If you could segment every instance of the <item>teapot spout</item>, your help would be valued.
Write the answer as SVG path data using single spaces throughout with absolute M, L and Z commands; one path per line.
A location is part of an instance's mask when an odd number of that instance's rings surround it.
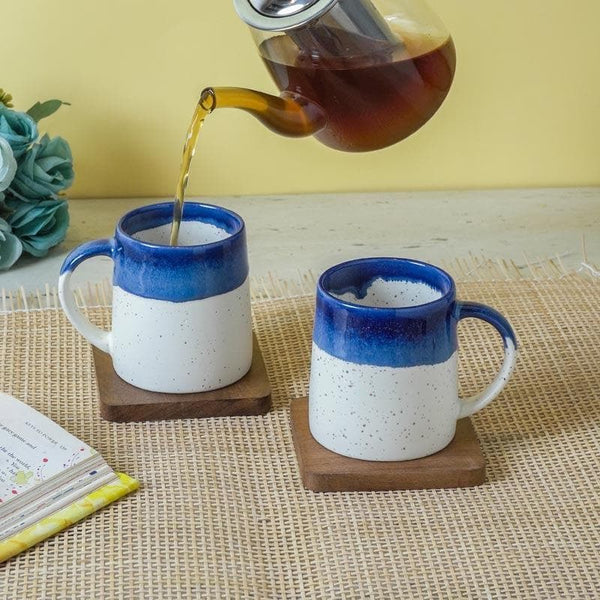
M 210 87 L 203 90 L 200 101 L 205 109 L 210 112 L 218 108 L 238 108 L 251 114 L 267 127 L 276 133 L 290 137 L 303 137 L 312 135 L 324 127 L 326 121 L 322 110 L 316 105 L 300 97 L 293 97 L 284 93 L 281 97 L 249 89 L 232 87 Z

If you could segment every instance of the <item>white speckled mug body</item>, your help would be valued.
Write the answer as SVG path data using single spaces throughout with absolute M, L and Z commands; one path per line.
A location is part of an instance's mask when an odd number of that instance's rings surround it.
M 479 410 L 498 394 L 510 376 L 515 360 L 516 339 L 510 325 L 499 313 L 484 305 L 456 301 L 454 283 L 448 274 L 431 265 L 404 259 L 374 258 L 356 260 L 334 266 L 323 274 L 318 283 L 309 390 L 309 426 L 314 439 L 328 449 L 345 456 L 371 461 L 396 461 L 416 459 L 436 453 L 446 447 L 454 438 L 457 420 Z M 496 380 L 479 396 L 463 402 L 458 395 L 456 323 L 464 317 L 479 317 L 492 324 L 503 336 L 505 348 L 505 362 Z
M 311 365 L 309 417 L 311 433 L 319 443 L 341 455 L 367 460 L 392 461 L 414 459 L 435 453 L 447 446 L 454 437 L 460 406 L 457 394 L 457 357 L 455 352 L 447 361 L 434 365 L 399 367 L 364 365 L 342 360 L 325 352 L 313 343 Z
M 142 207 L 127 214 L 119 221 L 114 238 L 86 243 L 75 249 L 64 262 L 59 283 L 59 291 L 64 310 L 74 325 L 90 342 L 111 355 L 116 373 L 130 384 L 149 391 L 168 393 L 191 393 L 208 391 L 227 386 L 242 378 L 250 368 L 252 360 L 252 332 L 247 253 L 244 223 L 238 215 L 220 207 L 188 202 L 184 207 L 178 246 L 169 246 L 173 204 L 167 203 Z M 78 310 L 69 289 L 69 279 L 74 269 L 84 260 L 97 255 L 109 255 L 115 263 L 113 279 L 113 315 L 111 332 L 104 332 L 91 325 Z
M 249 371 L 252 358 L 252 339 L 249 283 L 247 278 L 242 285 L 234 290 L 217 296 L 185 302 L 177 302 L 149 299 L 131 294 L 115 286 L 113 293 L 113 334 L 111 348 L 114 369 L 121 378 L 135 386 L 151 391 L 171 393 L 189 393 L 213 390 L 235 383 Z

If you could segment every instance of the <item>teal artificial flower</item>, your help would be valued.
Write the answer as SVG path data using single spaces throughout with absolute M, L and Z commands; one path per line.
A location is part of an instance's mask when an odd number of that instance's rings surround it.
M 69 217 L 67 201 L 60 199 L 45 199 L 34 202 L 24 202 L 16 198 L 8 198 L 4 204 L 12 211 L 7 220 L 12 229 L 12 233 L 18 237 L 22 244 L 24 251 L 36 257 L 45 256 L 51 248 L 62 242 L 65 238 L 69 222 Z
M 11 227 L 5 220 L 0 218 L 0 270 L 7 270 L 14 264 L 21 255 L 23 250 L 23 247 L 20 241 L 11 231 Z M 0 202 L 3 196 L 0 192 Z
M 4 138 L 0 137 L 0 192 L 2 192 L 9 187 L 15 175 L 17 167 L 17 163 L 10 145 Z
M 0 137 L 3 137 L 11 146 L 14 155 L 17 159 L 23 155 L 29 147 L 38 137 L 38 131 L 36 123 L 28 114 L 12 110 L 0 102 Z
M 10 193 L 22 200 L 30 202 L 45 198 L 52 198 L 56 199 L 59 192 L 67 188 L 72 184 L 74 177 L 73 165 L 71 151 L 68 143 L 61 137 L 50 138 L 46 133 L 37 143 L 33 144 L 27 153 L 20 159 L 15 177 L 10 187 Z

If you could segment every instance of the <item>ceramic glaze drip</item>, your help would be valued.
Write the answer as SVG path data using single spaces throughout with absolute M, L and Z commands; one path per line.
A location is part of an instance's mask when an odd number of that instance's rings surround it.
M 331 267 L 320 278 L 318 283 L 313 340 L 321 349 L 338 358 L 360 364 L 394 367 L 407 367 L 446 362 L 456 350 L 455 288 L 452 280 L 445 272 L 418 261 L 385 257 L 353 260 Z
M 114 284 L 130 293 L 148 298 L 181 302 L 215 296 L 234 290 L 246 280 L 249 271 L 246 246 L 245 229 L 242 219 L 234 213 L 222 208 L 205 204 L 187 202 L 184 208 L 182 232 L 184 242 L 191 241 L 195 245 L 181 245 L 174 248 L 163 243 L 166 239 L 166 230 L 172 224 L 173 203 L 165 203 L 136 209 L 122 218 L 118 226 L 114 240 L 104 240 L 105 248 L 79 249 L 67 263 L 67 268 L 74 268 L 87 252 L 101 252 L 113 257 L 115 263 Z M 155 235 L 160 244 L 145 245 L 137 239 Z
M 209 223 L 204 223 L 196 221 L 182 221 L 179 232 L 178 243 L 179 246 L 190 246 L 208 244 L 228 238 L 230 235 L 226 230 Z M 148 243 L 166 246 L 170 244 L 170 240 L 171 224 L 166 224 L 157 227 L 137 232 L 132 235 L 134 239 Z
M 381 308 L 402 308 L 422 305 L 437 300 L 442 297 L 442 293 L 435 288 L 425 283 L 406 280 L 393 280 L 376 278 L 361 290 L 349 291 L 342 294 L 330 293 L 337 299 L 362 306 Z

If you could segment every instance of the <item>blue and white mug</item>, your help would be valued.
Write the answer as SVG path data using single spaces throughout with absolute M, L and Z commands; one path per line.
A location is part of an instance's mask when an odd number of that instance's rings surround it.
M 182 393 L 202 392 L 226 386 L 244 377 L 252 362 L 252 334 L 245 224 L 239 215 L 220 207 L 190 202 L 185 202 L 178 246 L 168 245 L 174 205 L 170 202 L 138 208 L 124 215 L 118 223 L 114 237 L 85 243 L 73 250 L 63 263 L 59 283 L 59 294 L 64 311 L 77 330 L 96 347 L 112 356 L 114 369 L 121 378 L 134 386 L 155 392 Z M 106 332 L 91 324 L 77 307 L 70 285 L 71 274 L 83 260 L 100 255 L 111 257 L 114 262 L 112 331 Z
M 379 461 L 411 460 L 438 452 L 451 442 L 455 434 L 457 420 L 479 411 L 498 395 L 511 375 L 516 359 L 517 339 L 508 321 L 494 309 L 478 303 L 457 301 L 454 281 L 445 271 L 420 261 L 396 258 L 365 258 L 342 263 L 327 270 L 318 281 L 309 394 L 309 424 L 312 435 L 320 444 L 339 454 L 360 459 Z M 503 338 L 505 355 L 499 374 L 483 392 L 472 398 L 460 399 L 458 395 L 457 359 L 457 325 L 460 320 L 469 317 L 481 318 L 495 327 Z

